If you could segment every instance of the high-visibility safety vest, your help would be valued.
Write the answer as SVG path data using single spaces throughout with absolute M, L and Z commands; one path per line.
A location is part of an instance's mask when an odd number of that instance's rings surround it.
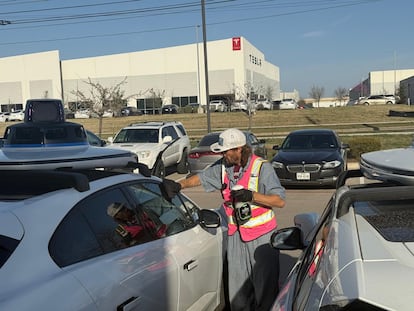
M 251 241 L 276 228 L 277 224 L 275 215 L 272 209 L 271 209 L 250 203 L 252 216 L 247 222 L 239 226 L 238 226 L 232 204 L 231 192 L 229 179 L 224 169 L 222 173 L 223 186 L 225 185 L 222 190 L 222 194 L 224 201 L 223 205 L 228 219 L 228 235 L 233 235 L 238 229 L 242 240 L 246 242 Z M 258 183 L 260 170 L 264 160 L 255 155 L 252 155 L 249 166 L 242 176 L 235 184 L 243 186 L 246 189 L 257 192 L 258 190 Z

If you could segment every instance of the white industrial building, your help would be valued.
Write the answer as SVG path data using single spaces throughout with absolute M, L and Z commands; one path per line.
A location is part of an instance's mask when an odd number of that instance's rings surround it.
M 53 51 L 0 58 L 0 102 L 2 111 L 23 108 L 26 100 L 32 98 L 61 98 L 66 105 L 77 102 L 76 91 L 88 92 L 91 87 L 85 82 L 89 79 L 106 87 L 113 86 L 125 80 L 122 89 L 129 106 L 145 107 L 155 96 L 161 98 L 162 104 L 172 103 L 181 106 L 197 102 L 205 105 L 207 99 L 205 90 L 204 51 L 202 42 L 186 45 L 127 53 L 67 60 L 60 60 L 59 51 Z M 243 37 L 207 42 L 208 81 L 210 100 L 221 99 L 228 102 L 248 96 L 267 97 L 271 94 L 272 99 L 280 97 L 280 75 L 278 67 L 266 61 L 265 55 Z
M 400 82 L 405 79 L 414 76 L 414 69 L 398 69 L 400 70 L 395 70 L 373 71 L 368 73 L 368 78 L 363 81 L 350 90 L 350 99 L 355 100 L 361 97 L 373 95 L 379 95 L 392 94 L 397 95 L 400 88 Z

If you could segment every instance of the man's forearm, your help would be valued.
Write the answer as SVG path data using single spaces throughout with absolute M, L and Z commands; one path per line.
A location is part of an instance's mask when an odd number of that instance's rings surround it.
M 193 175 L 189 177 L 178 182 L 181 184 L 182 189 L 187 188 L 195 187 L 201 185 L 201 183 L 200 179 L 198 175 Z
M 257 204 L 267 206 L 271 208 L 283 208 L 285 205 L 285 201 L 278 195 L 265 195 L 257 192 L 253 192 L 253 197 L 252 201 Z

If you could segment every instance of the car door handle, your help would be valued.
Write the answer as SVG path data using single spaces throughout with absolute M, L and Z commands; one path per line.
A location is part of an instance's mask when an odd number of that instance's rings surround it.
M 137 307 L 140 300 L 140 297 L 131 297 L 117 307 L 117 311 L 128 311 L 133 310 Z
M 194 260 L 190 260 L 189 262 L 185 263 L 183 267 L 184 267 L 184 270 L 190 271 L 198 266 L 198 261 Z

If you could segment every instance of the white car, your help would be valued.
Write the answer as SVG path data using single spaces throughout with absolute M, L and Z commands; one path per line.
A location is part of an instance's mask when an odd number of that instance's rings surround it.
M 88 110 L 77 110 L 76 112 L 75 110 L 74 117 L 76 119 L 88 119 L 92 116 L 90 116 L 90 111 Z
M 17 110 L 9 113 L 11 114 L 8 117 L 8 121 L 23 121 L 24 119 L 24 114 L 25 114 L 24 110 Z
M 272 104 L 269 100 L 265 99 L 258 99 L 255 104 L 256 111 L 257 110 L 272 110 Z
M 210 111 L 215 112 L 223 112 L 227 111 L 227 107 L 224 101 L 222 100 L 212 100 L 214 101 L 210 101 Z
M 358 101 L 358 105 L 366 105 L 364 106 L 373 105 L 382 105 L 386 104 L 387 105 L 391 105 L 396 103 L 395 97 L 391 95 L 372 95 L 361 99 Z
M 0 122 L 5 122 L 9 121 L 9 117 L 10 113 L 8 112 L 4 112 L 0 113 Z
M 284 110 L 292 109 L 297 109 L 298 107 L 298 105 L 295 99 L 282 99 L 279 105 L 279 109 Z
M 178 174 L 183 174 L 188 172 L 188 154 L 191 148 L 190 140 L 182 123 L 175 121 L 169 122 L 149 122 L 135 123 L 123 128 L 113 137 L 108 138 L 109 144 L 106 146 L 124 149 L 137 154 L 139 162 L 147 165 L 154 173 L 154 175 L 161 177 L 165 175 L 165 168 L 176 164 Z
M 294 219 L 294 227 L 279 229 L 272 235 L 271 244 L 276 248 L 282 250 L 293 250 L 302 249 L 303 252 L 294 266 L 281 289 L 272 309 L 276 311 L 309 310 L 368 310 L 383 311 L 387 310 L 409 311 L 413 310 L 414 246 L 413 234 L 414 230 L 413 217 L 414 188 L 411 183 L 406 184 L 402 183 L 399 174 L 406 169 L 397 162 L 388 163 L 386 168 L 387 182 L 377 181 L 379 175 L 371 175 L 375 180 L 365 180 L 361 171 L 357 170 L 344 172 L 338 181 L 337 188 L 323 213 L 320 217 L 314 213 L 296 215 Z M 380 166 L 385 163 L 386 153 L 383 157 L 370 157 L 371 161 L 381 159 L 376 165 Z M 394 171 L 395 179 L 389 178 Z M 412 161 L 405 158 L 407 163 Z M 361 184 L 355 180 L 365 182 Z
M 3 171 L 0 186 L 0 310 L 17 311 L 41 310 L 102 311 L 125 310 L 214 310 L 219 306 L 221 294 L 223 254 L 222 245 L 224 230 L 220 225 L 220 217 L 217 212 L 200 208 L 181 193 L 171 199 L 165 197 L 165 187 L 159 178 L 112 171 L 88 170 L 79 171 L 67 169 L 56 171 Z M 129 225 L 118 222 L 118 210 L 110 207 L 114 203 L 124 207 L 131 217 Z
M 248 107 L 248 103 L 247 100 L 235 100 L 231 103 L 230 107 L 230 111 L 247 111 Z

